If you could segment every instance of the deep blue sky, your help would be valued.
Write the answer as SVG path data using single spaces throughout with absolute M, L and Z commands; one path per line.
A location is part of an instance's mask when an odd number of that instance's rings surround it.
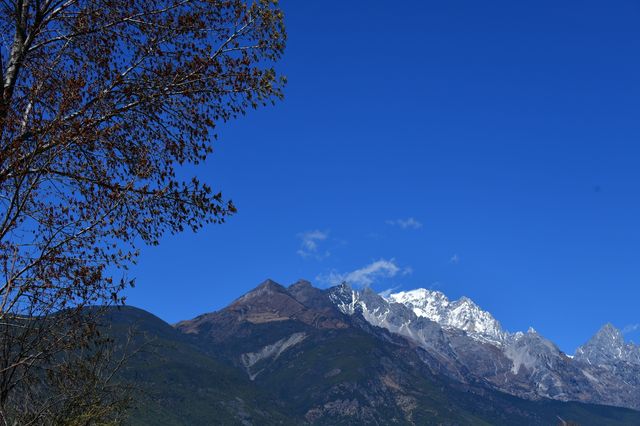
M 195 172 L 233 199 L 240 211 L 227 224 L 165 238 L 159 247 L 145 248 L 134 272 L 138 286 L 129 293 L 129 303 L 149 310 L 171 323 L 220 308 L 268 277 L 287 285 L 302 276 L 318 284 L 382 260 L 388 273 L 372 277 L 375 290 L 433 287 L 453 298 L 468 295 L 514 332 L 532 326 L 570 353 L 606 322 L 632 330 L 640 321 L 640 5 L 636 0 L 610 2 L 594 1 L 483 2 L 471 1 L 283 1 L 289 35 L 287 55 L 278 68 L 290 78 L 285 101 L 222 127 L 215 154 Z M 627 335 L 631 340 L 640 338 L 639 331 Z M 304 247 L 303 237 L 317 237 Z

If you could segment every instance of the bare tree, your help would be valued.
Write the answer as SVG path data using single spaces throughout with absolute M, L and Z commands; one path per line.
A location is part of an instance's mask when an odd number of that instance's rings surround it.
M 5 423 L 22 426 L 39 425 L 57 425 L 76 426 L 97 424 L 106 425 L 117 425 L 125 422 L 135 398 L 141 390 L 133 383 L 122 380 L 122 370 L 126 368 L 130 359 L 141 354 L 152 340 L 146 340 L 140 344 L 141 335 L 132 328 L 126 336 L 116 334 L 116 339 L 95 335 L 90 339 L 84 339 L 82 345 L 77 345 L 70 351 L 62 351 L 41 365 L 37 374 L 28 375 L 16 385 L 15 392 L 11 393 L 5 414 Z M 107 324 L 102 327 L 103 331 L 110 331 L 111 326 Z
M 281 98 L 284 81 L 272 68 L 283 52 L 286 37 L 281 13 L 275 0 L 258 0 L 252 4 L 239 0 L 4 0 L 0 2 L 0 26 L 4 38 L 0 47 L 0 342 L 0 419 L 7 423 L 7 403 L 22 381 L 34 376 L 62 351 L 71 351 L 93 334 L 84 307 L 92 304 L 123 303 L 122 290 L 134 282 L 113 277 L 136 260 L 138 244 L 157 244 L 164 232 L 180 232 L 186 228 L 197 230 L 207 223 L 219 223 L 236 208 L 197 178 L 183 179 L 181 165 L 202 163 L 211 152 L 216 125 Z

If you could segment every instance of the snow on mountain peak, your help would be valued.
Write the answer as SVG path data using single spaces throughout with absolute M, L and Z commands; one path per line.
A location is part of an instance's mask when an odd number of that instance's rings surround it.
M 630 343 L 625 343 L 624 337 L 621 331 L 608 322 L 586 343 L 576 350 L 575 358 L 595 365 L 616 363 L 618 361 L 623 361 L 634 364 L 640 364 L 640 346 Z
M 447 310 L 451 304 L 449 300 L 442 292 L 428 290 L 423 288 L 402 292 L 389 294 L 387 298 L 388 301 L 402 304 L 410 308 L 419 317 L 425 317 L 439 323 L 445 319 Z
M 387 296 L 389 302 L 402 304 L 412 309 L 416 316 L 427 318 L 443 326 L 462 330 L 474 337 L 496 343 L 500 343 L 507 337 L 507 333 L 503 331 L 498 321 L 489 313 L 484 311 L 469 298 L 464 297 L 452 302 L 442 292 L 420 288 L 418 289 L 394 293 Z

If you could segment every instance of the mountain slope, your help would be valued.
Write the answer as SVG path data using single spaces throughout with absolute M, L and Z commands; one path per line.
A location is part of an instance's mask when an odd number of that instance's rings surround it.
M 555 424 L 561 418 L 587 424 L 632 424 L 640 419 L 640 413 L 629 410 L 575 403 L 567 403 L 540 398 L 536 401 L 528 401 L 493 390 L 488 381 L 469 373 L 470 359 L 475 357 L 472 350 L 464 363 L 457 359 L 466 346 L 499 357 L 502 353 L 493 345 L 471 339 L 463 331 L 445 330 L 432 320 L 407 313 L 402 305 L 388 302 L 371 291 L 359 293 L 345 286 L 324 290 L 315 289 L 307 282 L 299 282 L 287 288 L 268 280 L 222 310 L 179 323 L 175 327 L 198 342 L 203 351 L 225 360 L 231 368 L 242 371 L 257 388 L 267 390 L 297 421 L 316 424 Z M 422 325 L 413 336 L 401 334 L 404 315 L 412 315 L 411 320 Z M 504 368 L 510 370 L 513 364 L 503 355 Z
M 125 365 L 120 378 L 134 385 L 135 408 L 131 414 L 130 425 L 212 425 L 212 419 L 216 419 L 216 424 L 233 425 L 292 425 L 296 424 L 267 392 L 255 387 L 242 372 L 231 368 L 219 359 L 202 351 L 192 339 L 146 311 L 130 307 L 109 308 L 103 319 L 104 333 L 115 339 L 117 345 L 125 345 L 132 331 L 135 338 L 129 345 L 132 349 L 143 348 L 141 352 L 132 357 Z

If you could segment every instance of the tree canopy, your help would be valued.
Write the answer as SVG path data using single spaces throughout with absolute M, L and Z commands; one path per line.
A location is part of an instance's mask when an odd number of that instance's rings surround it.
M 282 98 L 284 80 L 273 68 L 283 53 L 286 37 L 282 13 L 275 0 L 261 0 L 251 3 L 240 0 L 8 0 L 0 3 L 0 26 L 5 38 L 0 49 L 0 196 L 0 317 L 3 355 L 0 359 L 0 410 L 21 377 L 40 360 L 71 344 L 72 333 L 48 334 L 23 319 L 57 314 L 61 324 L 74 317 L 85 305 L 122 301 L 122 291 L 128 283 L 124 276 L 112 276 L 135 261 L 139 244 L 157 244 L 164 233 L 198 229 L 207 223 L 219 223 L 236 210 L 232 203 L 196 177 L 183 179 L 179 170 L 182 165 L 202 163 L 211 152 L 217 125 Z

